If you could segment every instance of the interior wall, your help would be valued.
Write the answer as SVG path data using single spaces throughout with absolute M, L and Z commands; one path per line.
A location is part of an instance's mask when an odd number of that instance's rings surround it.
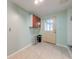
M 48 16 L 42 17 L 41 23 L 42 25 L 40 34 L 41 32 L 42 36 L 44 32 L 44 21 L 47 19 L 49 19 L 53 17 L 54 16 L 56 16 L 56 44 L 61 45 L 67 45 L 67 11 L 65 9 L 64 11 L 58 12 Z
M 72 17 L 72 8 L 69 8 L 67 11 L 67 18 L 68 16 L 67 21 L 67 33 L 68 31 L 67 38 L 67 43 L 68 45 L 72 45 L 72 19 L 71 21 Z
M 7 50 L 8 54 L 9 55 L 13 53 L 26 46 L 31 43 L 32 43 L 32 35 L 29 29 L 29 26 L 33 25 L 31 24 L 32 14 L 29 13 L 24 10 L 16 5 L 8 2 L 7 5 L 8 3 L 7 8 L 7 14 L 8 12 L 7 17 L 7 48 L 8 52 Z

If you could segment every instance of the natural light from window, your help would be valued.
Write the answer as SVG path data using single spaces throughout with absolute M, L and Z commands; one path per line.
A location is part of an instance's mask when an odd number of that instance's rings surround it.
M 53 31 L 53 20 L 51 19 L 49 19 L 45 21 L 45 31 Z

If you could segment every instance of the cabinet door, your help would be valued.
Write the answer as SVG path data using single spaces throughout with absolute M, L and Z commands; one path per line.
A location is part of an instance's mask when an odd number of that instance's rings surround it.
M 36 17 L 37 16 L 33 16 L 33 22 L 32 20 L 33 24 L 32 22 L 34 28 L 35 26 L 36 28 L 36 22 L 37 24 Z
M 41 20 L 42 19 L 38 18 L 38 23 L 37 21 L 38 27 L 41 27 Z
M 33 27 L 38 28 L 36 27 L 40 27 L 41 21 L 40 20 L 42 19 L 38 18 L 40 17 L 34 16 L 33 17 L 32 23 L 33 21 L 32 25 L 33 23 Z

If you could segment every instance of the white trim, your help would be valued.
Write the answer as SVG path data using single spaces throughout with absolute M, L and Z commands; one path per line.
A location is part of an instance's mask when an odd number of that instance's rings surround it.
M 70 57 L 72 57 L 72 53 L 69 48 L 68 46 L 60 44 L 56 44 L 57 46 L 64 47 L 68 50 Z
M 18 50 L 18 51 L 15 52 L 9 55 L 8 58 L 20 52 L 29 47 L 33 45 L 33 43 L 29 44 L 23 48 Z

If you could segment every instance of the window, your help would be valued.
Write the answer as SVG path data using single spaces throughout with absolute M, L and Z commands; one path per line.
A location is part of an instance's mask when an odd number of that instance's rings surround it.
M 53 31 L 53 20 L 51 19 L 49 19 L 45 21 L 45 31 Z

